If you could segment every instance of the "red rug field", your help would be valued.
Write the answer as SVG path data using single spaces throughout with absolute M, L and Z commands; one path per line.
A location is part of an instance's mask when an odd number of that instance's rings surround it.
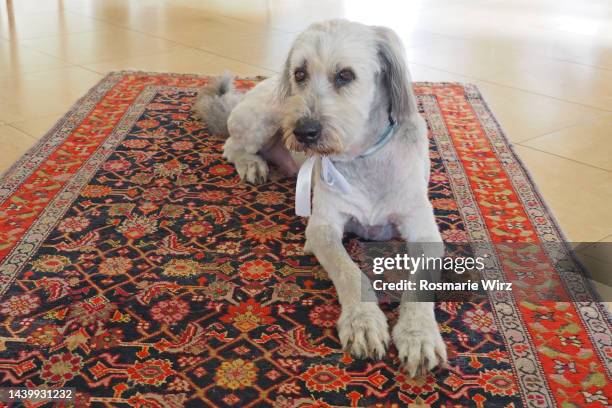
M 560 298 L 576 302 L 528 301 L 513 293 L 476 302 L 439 302 L 436 313 L 450 355 L 449 368 L 412 381 L 399 370 L 393 346 L 383 361 L 353 359 L 341 351 L 335 327 L 339 309 L 332 284 L 314 258 L 303 254 L 304 222 L 293 214 L 294 180 L 274 173 L 269 183 L 256 187 L 241 183 L 232 166 L 221 157 L 223 140 L 207 133 L 206 128 L 190 111 L 197 91 L 208 79 L 199 76 L 123 72 L 111 74 L 90 91 L 50 132 L 0 179 L 0 387 L 74 387 L 77 395 L 75 406 L 194 407 L 208 406 L 257 407 L 403 406 L 416 407 L 605 407 L 611 405 L 612 344 L 609 319 L 602 306 L 581 296 L 590 292 L 585 280 L 526 273 L 521 279 L 531 287 L 547 279 L 559 282 Z M 562 243 L 563 236 L 475 86 L 446 83 L 416 83 L 415 90 L 430 129 L 432 169 L 430 193 L 442 234 L 446 242 Z M 527 254 L 498 254 L 503 258 L 529 263 Z M 248 90 L 254 80 L 239 80 L 238 87 Z M 392 325 L 395 318 L 392 308 L 387 308 Z

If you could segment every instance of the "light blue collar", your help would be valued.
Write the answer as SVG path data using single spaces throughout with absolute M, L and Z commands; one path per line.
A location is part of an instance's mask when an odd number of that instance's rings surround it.
M 396 123 L 393 118 L 389 115 L 389 124 L 376 143 L 361 154 L 356 158 L 364 158 L 369 156 L 377 152 L 389 142 L 395 133 L 394 131 L 396 126 Z

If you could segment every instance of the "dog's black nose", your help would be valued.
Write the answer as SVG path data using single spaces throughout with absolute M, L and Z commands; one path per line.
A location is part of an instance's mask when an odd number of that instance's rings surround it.
M 307 145 L 315 143 L 319 138 L 322 130 L 321 124 L 317 121 L 313 119 L 309 118 L 302 118 L 297 121 L 293 132 L 297 140 L 302 143 Z

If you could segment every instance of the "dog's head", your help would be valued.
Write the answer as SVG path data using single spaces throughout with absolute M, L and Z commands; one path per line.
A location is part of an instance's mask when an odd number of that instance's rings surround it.
M 354 155 L 373 143 L 378 135 L 371 135 L 372 122 L 384 122 L 389 113 L 399 125 L 418 111 L 411 87 L 410 78 L 404 57 L 403 47 L 397 35 L 391 29 L 369 26 L 343 20 L 333 20 L 314 24 L 298 36 L 290 51 L 280 80 L 279 95 L 283 109 L 282 132 L 286 145 L 290 150 L 316 153 L 326 155 Z

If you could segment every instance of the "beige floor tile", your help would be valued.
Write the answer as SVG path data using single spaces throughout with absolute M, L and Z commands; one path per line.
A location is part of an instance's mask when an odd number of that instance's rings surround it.
M 579 242 L 574 245 L 574 249 L 579 252 L 597 259 L 612 263 L 612 234 L 598 241 L 594 242 Z
M 173 0 L 140 0 L 136 1 L 114 0 L 63 0 L 63 9 L 71 12 L 80 14 L 100 20 L 106 21 L 114 24 L 137 19 L 142 15 L 150 10 L 159 9 L 163 12 L 170 12 L 177 7 L 177 1 Z M 204 6 L 210 1 L 208 0 L 200 0 L 200 3 Z
M 475 40 L 468 41 L 445 35 L 440 35 L 434 41 L 421 46 L 409 47 L 407 50 L 407 60 L 411 63 L 415 63 L 427 66 L 477 78 L 485 76 L 494 69 L 493 63 L 487 59 L 491 59 L 495 56 L 490 54 L 500 54 L 500 49 L 498 45 L 485 40 L 479 41 Z M 431 55 L 426 57 L 426 50 L 431 50 Z M 454 63 L 450 63 L 449 59 L 454 59 Z M 464 56 L 461 59 L 456 57 L 460 55 Z
M 67 12 L 41 12 L 41 13 L 18 15 L 7 19 L 5 24 L 0 25 L 0 36 L 9 39 L 18 41 L 42 37 L 55 36 L 77 33 L 97 31 L 112 29 L 111 25 L 102 22 L 79 14 Z
M 39 139 L 46 134 L 63 115 L 63 113 L 61 113 L 43 116 L 12 123 L 9 125 L 23 132 L 36 139 Z
M 428 11 L 419 15 L 413 27 L 467 41 L 473 44 L 495 46 L 499 49 L 508 49 L 518 53 L 546 57 L 583 64 L 610 68 L 612 64 L 612 36 L 588 35 L 550 29 L 543 26 L 542 21 L 550 12 L 541 13 L 537 8 L 538 2 L 531 2 L 531 5 L 522 5 L 518 7 L 510 2 L 496 2 L 495 6 L 479 7 L 470 3 L 464 3 L 452 8 L 436 9 L 434 13 Z
M 521 90 L 481 81 L 474 81 L 510 140 L 514 142 L 519 142 L 529 139 L 608 114 L 606 111 L 601 110 Z
M 333 18 L 344 18 L 370 25 L 383 25 L 391 28 L 398 33 L 407 47 L 428 44 L 440 35 L 421 29 L 415 29 L 410 20 L 418 19 L 419 13 L 407 13 L 402 7 L 412 10 L 418 5 L 424 6 L 431 1 L 414 2 L 406 6 L 394 0 L 385 0 L 378 7 L 374 8 L 367 2 L 353 2 L 322 0 L 303 2 L 277 0 L 273 2 L 275 6 L 271 7 L 268 1 L 246 3 L 240 0 L 236 2 L 221 1 L 210 9 L 211 3 L 206 3 L 210 10 L 225 17 L 253 25 L 269 27 L 275 30 L 297 34 L 305 29 L 312 23 Z M 436 3 L 451 3 L 465 0 L 445 0 Z M 389 7 L 397 8 L 397 13 L 388 13 Z
M 609 237 L 608 240 L 605 240 L 594 243 L 585 243 L 587 244 L 591 244 L 579 250 L 580 253 L 610 265 L 609 272 L 610 270 L 610 274 L 609 278 L 612 279 L 612 243 Z
M 116 59 L 126 58 L 143 55 L 148 55 L 171 50 L 176 44 L 170 41 L 139 33 L 114 27 L 112 30 L 64 35 L 65 36 L 47 37 L 21 41 L 23 45 L 75 64 L 88 64 Z
M 20 74 L 47 70 L 64 67 L 70 65 L 66 62 L 37 51 L 31 50 L 14 42 L 0 40 L 0 77 L 16 76 Z
M 548 152 L 587 164 L 612 171 L 612 115 L 607 115 L 598 119 L 592 120 L 532 139 L 520 144 L 536 149 Z
M 286 58 L 294 38 L 294 34 L 282 34 L 258 36 L 256 35 L 242 38 L 242 34 L 236 33 L 227 36 L 228 43 L 222 44 L 214 40 L 214 35 L 210 35 L 198 48 L 262 67 L 277 72 L 281 70 Z
M 525 63 L 514 66 L 508 64 L 502 65 L 486 79 L 501 84 L 528 90 L 545 95 L 606 110 L 612 111 L 612 70 L 602 69 L 574 63 L 544 58 L 530 58 Z
M 612 68 L 612 38 L 609 39 L 554 30 L 538 29 L 529 28 L 512 31 L 508 31 L 505 36 L 497 40 L 518 51 L 585 65 L 606 68 Z
M 612 201 L 612 173 L 575 162 L 519 145 L 515 147 L 518 154 L 529 170 L 546 201 L 567 237 L 571 242 L 590 242 L 597 241 L 610 234 L 612 230 L 612 215 L 608 204 Z
M 609 272 L 612 271 L 612 263 L 594 258 L 581 252 L 576 253 L 578 259 L 586 270 L 587 276 L 590 276 L 591 283 L 601 300 L 607 303 L 608 310 L 612 310 L 610 307 L 612 306 L 612 274 Z
M 517 51 L 509 47 L 483 42 L 448 39 L 438 39 L 437 43 L 407 49 L 407 57 L 409 62 L 415 63 L 487 81 L 569 101 L 612 111 L 612 70 L 603 69 Z
M 611 32 L 609 18 L 612 12 L 612 4 L 607 1 L 594 1 L 576 2 L 570 1 L 558 2 L 551 0 L 539 1 L 537 8 L 533 8 L 533 2 L 522 0 L 513 5 L 516 7 L 528 7 L 537 12 L 537 19 L 536 26 L 550 30 L 561 31 L 573 34 L 605 36 Z M 504 3 L 498 12 L 502 13 L 511 7 L 511 3 Z
M 15 16 L 30 15 L 42 13 L 57 12 L 62 12 L 65 8 L 65 2 L 56 0 L 4 0 L 0 2 L 0 15 L 7 16 L 7 18 L 11 18 Z
M 412 80 L 416 82 L 450 82 L 471 83 L 475 82 L 473 78 L 468 77 L 453 73 L 416 64 L 410 63 L 409 68 Z
M 278 71 L 284 62 L 289 49 L 296 34 L 282 32 L 271 28 L 250 24 L 233 19 L 215 15 L 195 13 L 191 16 L 183 16 L 179 19 L 173 19 L 169 20 L 162 18 L 158 20 L 153 19 L 144 21 L 139 27 L 141 31 L 220 55 L 271 70 Z
M 188 26 L 201 23 L 203 19 L 217 15 L 210 11 L 210 1 L 200 1 L 201 8 L 186 6 L 174 1 L 162 1 L 152 0 L 148 1 L 128 2 L 123 0 L 101 1 L 90 1 L 86 3 L 74 2 L 69 3 L 68 8 L 69 12 L 89 17 L 112 25 L 131 29 L 137 31 L 141 31 L 164 24 L 172 24 L 182 26 Z
M 269 0 L 262 0 L 245 2 L 240 0 L 220 0 L 204 3 L 207 10 L 229 17 L 249 22 L 267 25 L 290 32 L 299 32 L 313 22 L 333 18 L 344 18 L 368 24 L 389 26 L 399 30 L 410 29 L 414 26 L 423 11 L 446 10 L 452 9 L 456 5 L 465 3 L 478 4 L 484 4 L 484 0 L 416 0 L 408 2 L 399 2 L 395 0 L 381 0 L 374 3 L 367 1 L 319 0 L 301 1 Z M 178 2 L 196 8 L 203 4 L 198 0 L 184 0 Z
M 56 114 L 64 113 L 83 95 L 103 77 L 99 74 L 77 67 L 69 67 L 49 71 L 20 75 L 8 78 L 0 78 L 0 95 L 10 95 L 10 98 L 0 98 L 0 120 L 9 123 Z
M 519 30 L 533 30 L 538 29 L 570 34 L 592 35 L 602 38 L 606 33 L 609 16 L 612 11 L 611 3 L 606 1 L 559 2 L 554 0 L 538 0 L 534 1 L 526 0 L 519 2 L 510 0 L 480 3 L 468 1 L 440 8 L 436 8 L 434 13 L 426 13 L 420 16 L 420 24 L 430 27 L 431 31 L 449 33 L 458 36 L 474 35 L 491 37 L 497 35 L 515 33 Z
M 132 69 L 148 71 L 165 72 L 192 73 L 215 75 L 222 74 L 226 69 L 237 75 L 251 76 L 256 75 L 262 75 L 267 76 L 276 74 L 275 72 L 211 54 L 203 50 L 187 48 L 177 48 L 169 52 L 125 59 L 115 60 L 97 64 L 85 65 L 85 68 L 104 74 L 112 70 Z
M 5 125 L 6 126 L 0 126 L 0 146 L 2 146 L 0 153 L 0 174 L 4 172 L 26 152 L 36 141 L 35 139 L 9 126 Z
M 247 2 L 239 0 L 219 0 L 202 2 L 198 0 L 178 0 L 179 6 L 186 7 L 193 10 L 202 11 L 242 21 L 247 23 L 270 27 L 288 32 L 297 32 L 301 31 L 313 22 L 333 18 L 346 18 L 346 2 L 342 0 L 313 0 L 309 1 L 257 0 Z
M 100 9 L 107 8 L 113 8 L 125 10 L 156 6 L 160 6 L 171 3 L 174 0 L 139 0 L 136 2 L 121 0 L 4 0 L 0 2 L 0 13 L 19 16 L 53 12 L 62 12 L 68 10 L 74 10 L 91 13 Z

